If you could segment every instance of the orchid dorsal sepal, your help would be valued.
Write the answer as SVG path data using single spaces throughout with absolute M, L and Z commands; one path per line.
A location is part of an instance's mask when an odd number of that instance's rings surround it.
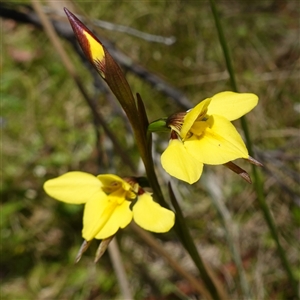
M 167 118 L 163 118 L 159 119 L 150 123 L 148 127 L 148 132 L 169 132 L 170 130 L 168 126 L 167 125 Z

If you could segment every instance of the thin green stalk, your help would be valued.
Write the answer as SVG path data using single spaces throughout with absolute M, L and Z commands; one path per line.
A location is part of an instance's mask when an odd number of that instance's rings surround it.
M 266 202 L 263 189 L 263 183 L 255 166 L 252 167 L 254 181 L 254 185 L 256 192 L 258 201 L 264 217 L 273 238 L 276 244 L 278 253 L 280 257 L 283 266 L 287 274 L 288 278 L 293 290 L 295 297 L 299 298 L 298 290 L 297 286 L 297 282 L 291 269 L 290 264 L 287 259 L 284 250 L 281 245 L 279 238 L 278 232 L 273 218 Z M 226 40 L 223 31 L 219 16 L 214 0 L 210 0 L 211 7 L 217 30 L 220 42 L 223 52 L 228 71 L 230 76 L 230 80 L 233 91 L 238 92 L 235 78 L 235 74 L 233 69 L 232 62 Z M 254 154 L 253 153 L 253 148 L 247 123 L 245 117 L 241 117 L 241 124 L 244 132 L 247 145 L 250 155 Z
M 222 299 L 219 295 L 215 284 L 212 280 L 204 265 L 203 260 L 200 255 L 191 236 L 184 220 L 184 218 L 181 214 L 182 219 L 178 219 L 178 211 L 176 210 L 177 214 L 176 221 L 174 228 L 183 245 L 187 251 L 197 267 L 205 285 L 210 293 L 213 299 L 217 300 Z M 152 157 L 149 152 L 149 155 L 144 162 L 148 179 L 153 190 L 154 195 L 160 204 L 169 209 L 169 207 L 165 200 L 158 181 L 154 168 Z
M 152 141 L 150 132 L 143 132 L 143 129 L 148 127 L 148 121 L 146 113 L 141 97 L 137 94 L 137 110 L 139 114 L 139 119 L 141 124 L 135 130 L 144 133 L 144 137 L 147 141 L 137 146 L 144 146 L 144 149 L 139 149 L 141 153 L 146 153 L 146 156 L 142 156 L 146 171 L 149 182 L 154 192 L 154 196 L 161 205 L 169 209 L 169 207 L 165 200 L 159 183 L 155 172 L 152 154 L 151 149 L 152 149 L 151 144 Z M 205 267 L 202 258 L 198 252 L 193 240 L 189 233 L 189 232 L 182 214 L 181 213 L 181 218 L 178 218 L 178 214 L 177 212 L 176 220 L 174 228 L 183 245 L 191 257 L 199 271 L 200 274 L 207 288 L 211 294 L 213 299 L 222 299 L 219 295 L 216 287 Z M 171 199 L 175 197 L 170 191 Z
M 211 197 L 212 202 L 215 207 L 223 225 L 225 231 L 227 243 L 229 247 L 232 257 L 237 269 L 241 288 L 243 295 L 246 299 L 252 299 L 251 291 L 247 280 L 242 261 L 240 253 L 234 232 L 234 226 L 232 218 L 225 204 L 224 197 L 221 191 L 221 189 L 217 182 L 212 178 L 212 174 L 208 174 L 210 175 L 206 178 L 205 184 Z

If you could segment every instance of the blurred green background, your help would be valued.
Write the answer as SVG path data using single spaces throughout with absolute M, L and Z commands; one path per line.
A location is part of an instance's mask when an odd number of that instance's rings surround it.
M 94 173 L 115 173 L 121 176 L 144 175 L 142 166 L 133 174 L 120 158 L 102 129 L 95 129 L 91 112 L 84 99 L 66 70 L 44 31 L 32 24 L 25 24 L 16 18 L 8 18 L 1 12 L 1 43 L 2 47 L 1 86 L 2 180 L 1 193 L 1 299 L 122 299 L 115 275 L 108 253 L 95 265 L 93 261 L 98 242 L 94 241 L 79 263 L 74 266 L 74 260 L 81 243 L 82 207 L 59 203 L 46 195 L 42 188 L 44 181 L 70 170 L 78 170 Z M 300 279 L 299 256 L 300 196 L 299 185 L 299 82 L 299 47 L 299 2 L 279 0 L 249 1 L 217 1 L 226 38 L 230 49 L 239 91 L 256 93 L 260 99 L 258 106 L 246 116 L 255 148 L 255 157 L 265 165 L 262 169 L 266 199 L 278 227 L 282 244 L 296 277 Z M 146 41 L 123 32 L 111 31 L 96 27 L 99 36 L 109 40 L 136 64 L 141 65 L 183 93 L 193 105 L 221 91 L 230 90 L 229 79 L 209 3 L 205 1 L 162 1 L 153 1 L 43 2 L 44 6 L 52 9 L 51 17 L 69 26 L 65 18 L 56 19 L 64 6 L 75 13 L 134 28 L 147 33 L 176 38 L 176 42 L 171 45 Z M 225 203 L 232 218 L 232 225 L 253 299 L 289 299 L 290 286 L 277 254 L 275 246 L 258 205 L 254 188 L 224 167 L 206 166 L 201 180 L 192 186 L 173 180 L 186 219 L 199 251 L 208 264 L 213 268 L 232 299 L 243 298 L 222 223 L 211 201 L 211 195 L 217 192 Z M 135 299 L 201 299 L 172 268 L 128 228 L 118 233 L 117 237 L 128 277 Z M 113 96 L 95 81 L 88 65 L 84 64 L 68 40 L 60 39 L 90 95 L 95 100 L 105 120 L 136 166 L 140 166 L 139 156 L 128 124 Z M 125 69 L 128 81 L 134 93 L 139 92 L 144 100 L 150 121 L 184 110 L 179 104 L 143 79 Z M 198 277 L 198 273 L 172 231 L 158 236 L 166 250 L 191 273 Z M 155 135 L 154 155 L 161 184 L 165 192 L 169 176 L 160 169 L 159 156 L 167 145 L 168 135 Z M 30 14 L 30 2 L 22 1 L 22 5 L 13 2 L 0 4 L 14 10 Z M 242 160 L 237 163 L 250 173 L 251 166 Z M 234 123 L 240 130 L 240 122 Z

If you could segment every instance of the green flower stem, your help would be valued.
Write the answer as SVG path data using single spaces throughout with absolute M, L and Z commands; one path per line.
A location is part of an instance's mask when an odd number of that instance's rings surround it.
M 201 282 L 189 272 L 183 269 L 181 266 L 171 254 L 166 251 L 162 245 L 160 245 L 152 235 L 135 224 L 131 223 L 130 225 L 133 231 L 142 238 L 144 242 L 145 242 L 165 260 L 170 266 L 176 272 L 184 278 L 189 281 L 192 287 L 205 299 L 209 300 L 213 300 L 210 294 L 202 282 Z
M 202 278 L 213 299 L 217 300 L 222 299 L 219 295 L 216 287 L 205 267 L 202 259 L 189 232 L 185 222 L 184 218 L 181 213 L 181 218 L 178 218 L 178 211 L 180 211 L 179 207 L 176 211 L 176 220 L 174 228 L 177 235 L 180 239 L 183 245 L 187 251 L 197 267 Z M 153 191 L 155 199 L 164 207 L 169 208 L 169 206 L 165 200 L 163 195 L 154 170 L 152 158 L 148 156 L 148 159 L 144 162 L 148 179 Z
M 129 85 L 121 69 L 107 50 L 103 47 L 99 41 L 99 47 L 102 47 L 105 54 L 104 58 L 105 62 L 105 69 L 99 69 L 90 53 L 91 49 L 82 38 L 82 30 L 89 32 L 89 29 L 83 24 L 72 14 L 66 10 L 68 16 L 71 24 L 83 50 L 89 59 L 95 66 L 99 73 L 104 79 L 118 100 L 124 110 L 133 129 L 135 139 L 139 152 L 144 164 L 149 182 L 153 190 L 155 197 L 162 206 L 169 208 L 164 198 L 155 173 L 151 149 L 151 134 L 148 133 L 147 129 L 149 125 L 143 101 L 138 93 L 135 101 Z M 198 260 L 202 261 L 198 253 L 193 249 L 196 249 L 192 239 L 189 236 L 185 238 L 189 241 L 185 245 L 187 250 L 197 266 L 199 266 Z M 199 270 L 213 297 L 216 289 L 208 274 L 205 269 L 201 268 Z M 185 237 L 183 233 L 180 237 L 181 231 L 177 230 L 178 235 L 183 241 Z M 186 226 L 184 221 L 182 227 Z M 219 299 L 217 296 L 213 299 Z M 96 37 L 93 38 L 97 41 Z
M 140 121 L 140 125 L 133 129 L 137 139 L 141 138 L 143 142 L 138 143 L 138 147 L 141 154 L 144 153 L 141 156 L 144 163 L 148 179 L 153 191 L 155 199 L 164 207 L 169 208 L 169 206 L 165 200 L 155 172 L 154 167 L 153 159 L 151 151 L 151 134 L 149 134 L 143 125 L 148 125 L 146 113 L 141 99 L 138 94 L 137 101 L 137 110 L 139 113 L 140 118 L 135 119 Z M 187 228 L 183 215 L 182 215 L 179 207 L 177 204 L 176 209 L 177 214 L 174 228 L 183 245 L 186 249 L 199 271 L 203 280 L 213 299 L 222 299 L 219 295 L 215 284 L 211 278 L 205 267 L 202 259 Z M 173 194 L 170 194 L 171 198 L 175 198 Z M 134 127 L 136 123 L 132 123 L 133 127 Z
M 252 299 L 251 291 L 247 280 L 242 261 L 239 249 L 238 248 L 236 236 L 235 231 L 235 225 L 229 212 L 225 204 L 224 196 L 221 191 L 221 187 L 218 184 L 214 179 L 212 174 L 209 174 L 205 181 L 205 185 L 211 197 L 212 202 L 215 207 L 220 218 L 225 231 L 227 243 L 237 269 L 241 288 L 243 295 L 246 299 Z
M 254 185 L 257 192 L 257 196 L 260 206 L 261 210 L 263 211 L 264 217 L 268 225 L 271 232 L 272 236 L 275 241 L 280 258 L 283 265 L 286 271 L 287 275 L 295 296 L 298 299 L 300 299 L 297 282 L 291 269 L 290 264 L 286 257 L 285 252 L 280 242 L 275 223 L 264 197 L 263 186 L 260 174 L 255 166 L 252 166 L 252 171 L 255 179 L 254 181 Z
M 254 185 L 256 192 L 258 201 L 264 217 L 273 238 L 276 244 L 278 252 L 284 268 L 287 274 L 290 283 L 293 289 L 295 295 L 298 299 L 299 297 L 297 285 L 297 282 L 292 271 L 289 263 L 286 257 L 285 252 L 280 243 L 279 238 L 278 232 L 273 218 L 266 202 L 263 189 L 263 183 L 258 171 L 254 165 L 252 168 L 254 180 Z M 216 6 L 214 0 L 210 0 L 210 3 L 218 34 L 220 43 L 222 48 L 225 60 L 230 77 L 230 80 L 233 91 L 238 92 L 235 78 L 235 74 L 233 69 L 232 62 L 226 40 L 223 31 L 222 27 Z M 246 119 L 243 116 L 241 119 L 241 124 L 244 132 L 247 145 L 250 154 L 252 157 L 253 148 L 250 136 Z

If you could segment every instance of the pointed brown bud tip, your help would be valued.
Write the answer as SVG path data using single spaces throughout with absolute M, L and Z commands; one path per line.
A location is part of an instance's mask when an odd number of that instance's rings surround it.
M 73 30 L 75 34 L 78 39 L 79 40 L 83 38 L 83 31 L 86 31 L 90 33 L 91 34 L 88 28 L 72 13 L 66 8 L 64 8 L 64 10 L 68 18 Z
M 262 167 L 263 165 L 263 164 L 256 160 L 250 156 L 249 156 L 247 160 L 251 163 L 257 166 L 258 166 Z
M 80 260 L 83 254 L 87 249 L 89 246 L 91 242 L 92 241 L 87 241 L 85 239 L 81 246 L 79 250 L 75 259 L 75 263 L 78 263 Z
M 86 32 L 91 35 L 93 35 L 87 27 L 72 13 L 66 8 L 64 8 L 64 10 L 68 18 L 75 35 L 82 49 L 87 57 L 91 60 L 92 58 L 90 52 L 90 47 L 88 41 L 84 32 Z
M 79 39 L 83 38 L 83 33 L 85 32 L 92 36 L 92 37 L 100 43 L 100 42 L 97 38 L 82 22 L 72 13 L 66 8 L 64 8 L 64 10 L 68 18 L 74 32 L 77 38 Z
M 114 234 L 113 236 L 111 236 L 107 238 L 102 240 L 101 243 L 100 243 L 95 256 L 94 263 L 97 263 L 101 257 L 102 257 L 106 250 L 109 244 L 112 240 L 114 238 Z
M 68 18 L 75 35 L 75 36 L 79 43 L 85 55 L 90 61 L 97 69 L 102 77 L 104 77 L 105 69 L 105 51 L 102 44 L 98 39 L 79 19 L 72 13 L 66 8 L 63 8 Z

